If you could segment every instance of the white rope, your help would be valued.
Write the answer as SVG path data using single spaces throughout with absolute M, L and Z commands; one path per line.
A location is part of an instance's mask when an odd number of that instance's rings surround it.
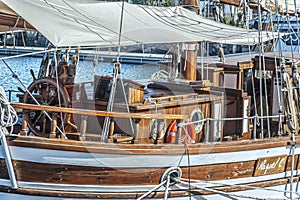
M 166 185 L 165 187 L 164 200 L 167 200 L 168 198 L 169 189 L 170 183 L 170 175 L 168 175 Z
M 0 139 L 2 148 L 2 153 L 4 157 L 6 164 L 7 171 L 9 175 L 11 186 L 14 190 L 18 188 L 18 186 L 13 166 L 9 148 L 7 143 L 5 133 L 6 135 L 7 131 L 5 127 L 11 127 L 10 135 L 12 133 L 13 129 L 13 125 L 17 123 L 18 119 L 16 111 L 14 109 L 9 103 L 5 95 L 5 93 L 4 89 L 0 86 L 0 111 L 1 117 L 0 124 L 1 122 L 0 133 Z
M 17 114 L 13 107 L 9 104 L 9 102 L 6 97 L 5 95 L 5 91 L 0 85 L 0 121 L 0 125 L 3 127 L 12 127 L 10 133 L 12 133 L 13 129 L 13 125 L 17 124 L 18 118 Z
M 56 80 L 57 88 L 57 92 L 58 96 L 57 96 L 59 104 L 59 107 L 61 107 L 61 97 L 59 84 L 58 75 L 58 64 L 57 51 L 56 51 L 54 56 L 55 66 Z M 59 131 L 65 139 L 68 139 L 66 135 L 65 136 L 64 124 L 64 120 L 62 112 L 60 112 L 61 121 L 62 125 L 62 130 L 61 130 L 57 127 Z M 51 118 L 51 120 L 50 120 L 52 123 L 52 118 L 49 115 L 49 119 Z
M 117 83 L 117 74 L 119 73 L 118 70 L 118 66 L 117 68 L 114 64 L 114 74 L 112 79 L 110 95 L 109 94 L 109 99 L 107 105 L 107 112 L 112 112 L 113 108 L 113 104 L 115 96 L 115 94 Z M 101 139 L 100 141 L 104 143 L 108 137 L 109 128 L 110 124 L 110 117 L 106 116 L 104 120 L 104 122 L 102 132 Z
M 124 96 L 125 104 L 127 112 L 128 113 L 130 113 L 130 111 L 128 99 L 126 95 L 126 93 L 123 81 L 122 75 L 120 73 L 120 79 L 122 91 Z M 132 134 L 135 138 L 135 131 L 133 123 L 133 119 L 131 118 L 129 118 L 130 127 L 132 132 Z
M 290 77 L 286 71 L 285 68 L 286 67 L 284 63 L 283 63 L 281 67 L 285 70 L 282 74 L 282 81 L 283 89 L 282 87 L 283 97 L 283 102 L 285 106 L 285 114 L 286 112 L 289 128 L 293 131 L 297 130 L 296 129 L 296 124 L 297 120 L 296 117 L 295 106 L 292 93 L 293 89 L 292 89 L 290 81 Z
M 205 187 L 202 187 L 198 185 L 191 183 L 186 182 L 181 180 L 175 179 L 182 184 L 187 185 L 189 185 L 197 189 L 200 189 L 214 193 L 228 196 L 232 196 L 236 197 L 252 199 L 260 199 L 262 198 L 251 196 L 239 194 L 237 194 L 225 192 L 218 190 Z M 277 200 L 277 198 L 267 198 L 270 199 Z
M 154 81 L 163 80 L 168 80 L 169 78 L 169 74 L 168 72 L 164 70 L 160 70 L 160 71 L 154 73 L 151 77 L 151 81 L 156 82 Z
M 277 96 L 278 104 L 279 108 L 278 112 L 280 116 L 279 119 L 279 126 L 278 135 L 281 135 L 281 131 L 283 131 L 282 121 L 282 117 L 281 117 L 283 110 L 282 98 L 280 90 L 280 76 L 278 72 L 278 70 L 277 55 L 274 50 L 274 57 L 275 75 L 275 79 L 274 79 L 276 82 L 277 83 L 276 92 L 275 92 Z M 276 28 L 273 28 L 272 33 L 273 38 L 275 38 L 275 30 L 276 32 L 278 31 L 274 29 Z M 277 37 L 278 42 L 280 38 L 279 35 L 280 35 L 278 32 Z M 273 18 L 271 16 L 271 23 L 274 24 L 273 22 Z M 278 7 L 277 10 L 276 8 L 277 12 L 278 12 Z M 279 23 L 277 26 L 279 27 Z M 276 4 L 277 6 L 277 1 Z
M 37 54 L 49 52 L 56 51 L 55 49 L 48 49 L 46 50 L 40 51 L 28 53 L 15 55 L 13 56 L 1 57 L 0 60 L 5 60 L 14 58 L 25 57 L 35 55 Z
M 162 137 L 158 138 L 158 130 L 159 132 L 158 127 L 158 123 L 157 119 L 154 119 L 154 130 L 152 134 L 152 139 L 156 140 L 158 139 L 162 139 Z M 151 98 L 148 98 L 149 103 L 151 103 L 155 105 L 155 112 L 156 116 L 158 114 L 158 110 L 157 103 L 155 100 L 151 100 Z M 164 133 L 163 136 L 165 135 Z
M 196 121 L 188 121 L 179 123 L 178 126 L 185 126 L 190 124 L 194 124 L 204 122 L 208 121 L 206 120 L 213 121 L 228 121 L 241 120 L 248 119 L 248 120 L 257 118 L 258 119 L 265 119 L 269 118 L 270 119 L 275 118 L 273 119 L 283 117 L 280 115 L 265 116 L 261 116 L 255 115 L 257 116 L 243 117 L 227 118 L 220 118 L 216 119 L 212 118 L 207 118 Z M 295 113 L 294 116 L 296 116 Z
M 100 50 L 100 46 L 96 48 L 95 47 L 95 52 L 93 62 L 93 70 L 92 74 L 94 77 L 96 69 L 96 68 L 98 64 L 99 54 Z
M 137 200 L 141 200 L 147 197 L 148 195 L 157 190 L 167 182 L 167 180 L 164 181 L 160 183 L 160 184 L 156 186 L 152 189 L 148 191 L 148 192 L 141 196 L 142 197 L 137 198 Z
M 291 192 L 291 191 L 286 190 L 282 190 L 269 188 L 264 188 L 252 186 L 241 184 L 235 184 L 221 183 L 209 181 L 205 181 L 201 180 L 190 179 L 191 182 L 195 182 L 195 184 L 209 184 L 219 186 L 227 186 L 243 188 L 252 189 L 256 189 L 270 191 L 286 193 L 291 193 Z M 180 178 L 180 180 L 184 181 L 188 181 L 188 179 L 184 178 Z M 293 192 L 292 193 L 298 194 L 297 192 Z

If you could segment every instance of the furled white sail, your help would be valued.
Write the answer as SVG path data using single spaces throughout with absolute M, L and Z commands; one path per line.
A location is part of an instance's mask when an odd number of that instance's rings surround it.
M 106 2 L 94 0 L 2 0 L 3 2 L 25 19 L 55 45 L 59 47 L 66 46 L 117 45 L 119 36 L 122 8 L 122 2 Z M 188 10 L 181 7 L 155 7 L 136 5 L 125 3 L 123 15 L 121 45 L 156 43 L 173 43 L 184 42 L 209 41 L 222 43 L 243 44 L 253 44 L 258 42 L 258 33 L 254 31 L 250 31 L 240 28 L 234 27 L 206 19 Z M 272 34 L 264 32 L 262 35 L 262 40 L 268 40 L 272 38 Z

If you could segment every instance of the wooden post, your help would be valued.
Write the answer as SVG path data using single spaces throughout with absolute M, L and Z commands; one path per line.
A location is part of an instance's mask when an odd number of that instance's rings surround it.
M 178 144 L 182 144 L 182 126 L 177 126 L 176 140 Z M 183 122 L 182 120 L 177 120 L 177 124 L 179 124 Z
M 183 78 L 187 80 L 195 81 L 196 79 L 197 58 L 197 43 L 185 43 L 184 45 L 185 49 L 181 57 L 180 68 L 181 74 L 181 78 Z
M 53 113 L 52 116 L 51 131 L 49 135 L 49 138 L 55 138 L 56 136 L 56 131 L 57 127 L 56 129 L 57 125 L 57 113 Z
M 186 79 L 188 80 L 195 81 L 196 79 L 197 58 L 197 42 L 193 42 L 189 43 L 185 43 L 185 49 L 182 55 L 181 60 L 180 70 L 181 72 L 181 77 Z M 199 8 L 198 1 L 196 0 L 184 0 L 183 5 L 189 5 L 195 9 L 196 13 L 199 13 Z
M 162 144 L 164 142 L 163 133 L 163 127 L 166 125 L 163 123 L 166 123 L 162 121 L 158 123 L 157 128 L 157 137 L 155 143 L 156 144 Z
M 176 75 L 178 73 L 176 73 L 178 70 L 178 46 L 174 46 L 172 49 L 172 59 L 171 63 L 170 76 L 170 80 L 173 81 L 177 78 Z
M 135 130 L 134 134 L 135 132 L 134 139 L 134 143 L 143 142 L 141 141 L 136 140 L 138 139 L 142 139 L 144 138 L 139 138 L 140 128 L 139 123 L 141 119 L 136 118 L 133 120 L 135 123 L 135 128 L 134 132 Z
M 88 116 L 82 115 L 81 118 L 81 127 L 79 139 L 81 141 L 85 141 L 86 139 L 86 135 L 85 137 L 87 126 L 87 120 Z
M 110 125 L 108 138 L 109 136 L 109 138 L 113 135 L 114 131 L 115 126 L 114 128 L 115 124 L 114 119 L 112 116 L 110 119 Z
M 22 128 L 20 132 L 20 135 L 25 136 L 27 136 L 27 130 L 28 120 L 27 122 L 28 118 L 27 120 L 28 115 L 27 117 L 28 111 L 27 110 L 23 110 L 23 115 Z

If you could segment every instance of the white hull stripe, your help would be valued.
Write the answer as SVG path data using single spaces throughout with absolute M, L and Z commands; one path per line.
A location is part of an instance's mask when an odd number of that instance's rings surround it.
M 138 185 L 134 186 L 133 185 L 127 186 L 103 186 L 75 184 L 54 184 L 48 183 L 30 182 L 18 181 L 18 186 L 22 188 L 39 189 L 43 190 L 60 191 L 83 192 L 98 192 L 102 193 L 113 192 L 133 192 L 148 191 L 157 185 L 148 185 L 142 186 Z M 290 176 L 290 171 L 281 173 L 256 177 L 251 177 L 235 179 L 230 180 L 214 181 L 211 183 L 207 182 L 199 183 L 199 186 L 204 187 L 209 187 L 218 186 L 214 183 L 233 185 L 244 184 L 271 180 L 283 178 Z M 10 187 L 11 185 L 10 181 L 6 179 L 0 179 L 0 185 Z M 295 170 L 294 175 L 300 173 Z M 159 190 L 164 191 L 164 187 Z M 176 184 L 173 188 L 176 189 Z
M 185 154 L 181 160 L 182 155 L 147 155 L 125 154 L 109 154 L 93 153 L 69 151 L 57 150 L 41 149 L 24 147 L 10 146 L 10 150 L 12 155 L 12 159 L 15 160 L 43 163 L 52 164 L 59 164 L 83 166 L 119 168 L 141 168 L 177 166 L 179 162 L 181 166 L 188 166 L 188 159 Z M 233 152 L 200 154 L 191 154 L 189 157 L 191 166 L 196 166 L 239 162 L 252 161 L 262 157 L 267 157 L 281 155 L 290 155 L 290 147 L 280 147 L 254 150 Z M 295 154 L 300 154 L 300 148 L 295 148 Z M 0 150 L 0 158 L 4 158 L 2 153 Z

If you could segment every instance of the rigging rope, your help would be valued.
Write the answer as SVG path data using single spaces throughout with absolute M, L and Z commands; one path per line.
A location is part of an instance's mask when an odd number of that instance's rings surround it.
M 13 130 L 13 125 L 17 124 L 18 118 L 17 114 L 14 109 L 9 103 L 5 95 L 5 93 L 4 89 L 0 86 L 0 112 L 1 116 L 0 123 L 0 138 L 2 150 L 2 154 L 4 157 L 6 165 L 6 167 L 9 177 L 11 183 L 11 187 L 14 189 L 18 188 L 17 180 L 15 175 L 9 148 L 6 139 L 7 130 L 6 127 L 11 127 L 10 134 L 11 134 Z
M 215 189 L 204 187 L 198 185 L 193 183 L 190 184 L 190 185 L 194 188 L 196 189 L 200 189 L 217 194 L 219 194 L 231 197 L 237 197 L 251 199 L 260 199 L 262 198 L 251 196 L 240 194 L 231 193 L 225 192 Z M 189 185 L 189 184 L 188 182 L 184 181 L 181 179 L 174 179 L 178 182 L 184 185 Z M 271 200 L 273 199 L 276 200 L 274 199 L 278 200 L 280 198 L 267 198 Z
M 164 196 L 164 200 L 167 200 L 168 198 L 168 194 L 170 183 L 170 179 L 171 181 L 170 176 L 169 174 L 167 177 L 165 191 Z
M 56 77 L 57 91 L 59 107 L 61 107 L 61 97 L 59 84 L 58 75 L 58 65 L 57 50 L 54 56 L 55 67 L 55 71 Z M 62 125 L 62 129 L 61 134 L 65 137 L 63 138 L 68 139 L 66 135 L 65 136 L 64 124 L 64 120 L 62 112 L 60 112 L 61 121 Z M 52 121 L 52 118 L 51 119 Z
M 107 105 L 107 110 L 108 112 L 112 112 L 114 99 L 115 98 L 115 94 L 117 82 L 117 76 L 119 72 L 118 66 L 117 68 L 115 65 L 117 64 L 114 64 L 114 71 L 113 77 L 111 85 L 111 89 L 108 102 Z M 101 142 L 106 142 L 107 138 L 108 140 L 108 135 L 110 123 L 110 119 L 112 118 L 106 116 L 104 120 L 103 128 L 101 138 Z
M 277 55 L 275 51 L 274 52 L 274 57 L 275 73 L 274 86 L 275 88 L 275 83 L 277 84 L 276 91 L 276 92 L 278 103 L 279 108 L 278 109 L 279 117 L 280 115 L 279 120 L 278 135 L 282 135 L 281 134 L 283 130 L 282 119 L 283 106 L 282 102 L 282 98 L 280 90 L 280 81 L 283 79 L 280 79 L 278 72 L 279 68 L 278 70 Z M 276 0 L 275 3 L 276 7 L 277 25 L 277 30 L 274 29 L 276 28 L 273 28 L 272 33 L 273 38 L 275 38 L 275 31 L 278 32 L 277 37 L 277 41 L 281 40 L 280 39 L 279 28 L 278 13 L 278 9 L 277 4 L 278 6 L 278 0 Z M 273 25 L 273 17 L 271 17 L 271 22 Z
M 147 197 L 148 195 L 157 190 L 165 184 L 167 183 L 167 178 L 166 180 L 161 182 L 160 184 L 156 186 L 152 189 L 148 191 L 148 192 L 141 196 L 142 197 L 137 198 L 137 200 L 141 200 Z
M 192 187 L 193 185 L 193 188 L 197 189 L 201 189 L 207 191 L 218 194 L 220 194 L 228 196 L 230 195 L 231 196 L 246 198 L 253 199 L 258 199 L 255 197 L 243 195 L 231 194 L 230 194 L 226 192 L 221 191 L 209 188 L 199 186 L 195 184 L 191 184 Z M 184 181 L 177 179 L 178 182 L 184 185 L 187 185 L 188 183 Z
M 122 91 L 124 96 L 126 109 L 128 113 L 130 113 L 129 104 L 126 94 L 124 85 L 122 76 L 120 73 L 120 79 Z M 132 136 L 135 136 L 135 132 L 132 118 L 129 118 L 129 121 L 132 133 Z
M 258 187 L 242 184 L 235 184 L 223 183 L 211 181 L 207 181 L 192 179 L 190 179 L 190 183 L 191 182 L 193 182 L 193 184 L 206 184 L 215 185 L 216 187 L 221 186 L 229 186 L 233 187 L 242 188 L 258 190 L 262 190 L 276 192 L 287 193 L 291 193 L 298 194 L 298 192 L 296 192 L 285 190 L 276 189 L 270 188 L 266 188 Z M 179 180 L 187 182 L 189 179 L 185 178 L 181 178 Z
M 11 134 L 13 131 L 13 125 L 17 124 L 18 118 L 17 114 L 13 107 L 9 104 L 9 102 L 6 97 L 4 89 L 0 86 L 0 123 L 1 127 L 12 127 L 10 131 Z

